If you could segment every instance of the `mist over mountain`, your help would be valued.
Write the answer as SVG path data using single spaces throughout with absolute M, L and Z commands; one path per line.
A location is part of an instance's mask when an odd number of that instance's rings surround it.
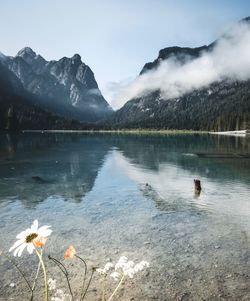
M 112 126 L 132 128 L 136 127 L 153 128 L 165 128 L 207 130 L 230 130 L 250 127 L 250 18 L 246 18 L 233 26 L 221 37 L 210 45 L 194 48 L 170 47 L 160 50 L 158 57 L 152 62 L 145 64 L 138 77 L 128 85 L 118 90 L 116 95 L 118 104 L 128 100 L 114 115 L 111 122 Z
M 33 95 L 33 103 L 41 108 L 68 119 L 76 119 L 85 122 L 95 122 L 105 118 L 111 114 L 112 110 L 102 95 L 99 89 L 93 73 L 89 66 L 82 62 L 80 55 L 76 54 L 70 58 L 64 57 L 57 61 L 47 61 L 40 55 L 35 53 L 31 48 L 25 47 L 17 53 L 15 57 L 0 55 L 0 61 L 21 83 L 23 89 Z

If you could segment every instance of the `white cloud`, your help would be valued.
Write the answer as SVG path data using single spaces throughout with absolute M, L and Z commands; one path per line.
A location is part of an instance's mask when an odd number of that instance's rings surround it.
M 105 96 L 105 98 L 109 100 L 111 106 L 115 109 L 117 109 L 121 107 L 126 101 L 124 101 L 124 97 L 121 96 L 121 94 L 125 93 L 125 92 L 128 88 L 129 85 L 133 82 L 133 78 L 127 78 L 117 82 L 109 82 L 106 86 L 103 91 L 103 93 Z
M 133 98 L 142 96 L 156 90 L 160 90 L 163 97 L 169 99 L 179 97 L 186 93 L 193 91 L 195 89 L 203 88 L 215 82 L 227 79 L 240 80 L 246 80 L 250 78 L 250 25 L 246 23 L 238 23 L 230 28 L 230 30 L 223 37 L 219 39 L 212 51 L 203 53 L 200 57 L 192 60 L 188 60 L 183 64 L 172 58 L 162 61 L 157 69 L 139 76 L 129 83 L 122 82 L 112 86 L 110 90 L 113 90 L 112 100 L 111 104 L 116 108 L 120 107 L 127 101 Z

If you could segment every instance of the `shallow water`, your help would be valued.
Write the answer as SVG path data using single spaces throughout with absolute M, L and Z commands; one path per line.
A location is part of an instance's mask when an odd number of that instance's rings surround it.
M 14 243 L 16 234 L 28 227 L 36 217 L 41 224 L 50 224 L 54 232 L 46 244 L 46 252 L 57 257 L 63 256 L 64 251 L 69 244 L 74 244 L 79 253 L 93 265 L 102 265 L 109 260 L 116 261 L 122 254 L 136 261 L 143 259 L 150 262 L 150 269 L 127 283 L 116 300 L 250 300 L 250 197 L 250 159 L 242 158 L 236 154 L 250 154 L 250 142 L 249 138 L 200 135 L 136 135 L 54 134 L 27 133 L 18 135 L 0 134 L 0 248 L 6 251 Z M 25 286 L 11 266 L 4 260 L 0 258 L 0 300 L 28 300 Z M 35 256 L 31 256 L 25 251 L 19 261 L 27 273 L 33 263 Z M 201 179 L 202 190 L 200 196 L 194 196 L 193 178 Z M 198 157 L 195 153 L 229 153 L 224 158 Z M 99 285 L 96 277 L 88 300 L 98 300 L 99 292 L 94 287 Z M 72 279 L 76 278 L 75 285 L 78 290 L 79 266 L 72 264 Z M 61 279 L 56 269 L 50 266 L 50 270 L 54 277 Z M 43 300 L 38 293 L 37 300 Z M 15 287 L 9 287 L 14 281 Z

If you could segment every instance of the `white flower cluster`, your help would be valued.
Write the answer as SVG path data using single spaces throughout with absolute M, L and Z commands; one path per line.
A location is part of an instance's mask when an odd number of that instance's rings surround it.
M 115 266 L 110 262 L 108 262 L 104 267 L 103 269 L 99 268 L 96 270 L 99 274 L 106 275 L 107 275 L 107 272 Z
M 122 274 L 131 278 L 133 278 L 135 274 L 141 271 L 145 268 L 149 267 L 149 263 L 146 261 L 142 261 L 136 264 L 132 261 L 129 261 L 127 257 L 123 256 L 121 256 L 119 260 L 115 266 L 115 271 L 119 270 L 120 272 L 121 270 Z M 119 276 L 117 275 L 119 274 L 118 272 L 114 272 L 115 274 L 110 277 L 112 277 L 116 280 Z
M 51 299 L 51 301 L 72 301 L 72 299 L 70 295 L 69 294 L 65 294 L 63 290 L 59 289 L 57 289 L 54 296 Z
M 54 291 L 54 295 L 55 296 L 51 297 L 51 301 L 72 301 L 71 295 L 64 293 L 64 291 L 60 289 L 56 289 L 56 279 L 49 278 L 48 281 L 48 287 L 50 291 Z
M 55 290 L 56 288 L 56 279 L 49 278 L 48 281 L 48 286 L 49 290 Z
M 117 263 L 116 262 L 115 267 L 111 262 L 107 263 L 103 269 L 97 269 L 97 272 L 103 275 L 107 275 L 107 272 L 114 267 L 115 271 L 110 274 L 110 278 L 111 277 L 116 281 L 117 281 L 123 276 L 127 276 L 131 278 L 133 278 L 135 274 L 139 272 L 148 267 L 149 267 L 149 263 L 146 261 L 142 261 L 136 264 L 132 261 L 129 261 L 127 257 L 123 256 L 121 256 Z

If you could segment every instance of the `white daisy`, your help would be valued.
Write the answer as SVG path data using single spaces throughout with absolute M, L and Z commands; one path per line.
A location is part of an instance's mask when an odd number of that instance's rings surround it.
M 30 228 L 27 229 L 16 236 L 17 240 L 14 244 L 9 250 L 9 252 L 10 252 L 14 250 L 14 256 L 21 256 L 24 249 L 27 247 L 27 251 L 31 254 L 32 254 L 34 249 L 35 249 L 34 244 L 38 247 L 42 247 L 45 243 L 47 238 L 52 232 L 52 231 L 49 226 L 45 225 L 39 228 L 38 227 L 38 222 L 39 221 L 35 220 L 34 221 Z

